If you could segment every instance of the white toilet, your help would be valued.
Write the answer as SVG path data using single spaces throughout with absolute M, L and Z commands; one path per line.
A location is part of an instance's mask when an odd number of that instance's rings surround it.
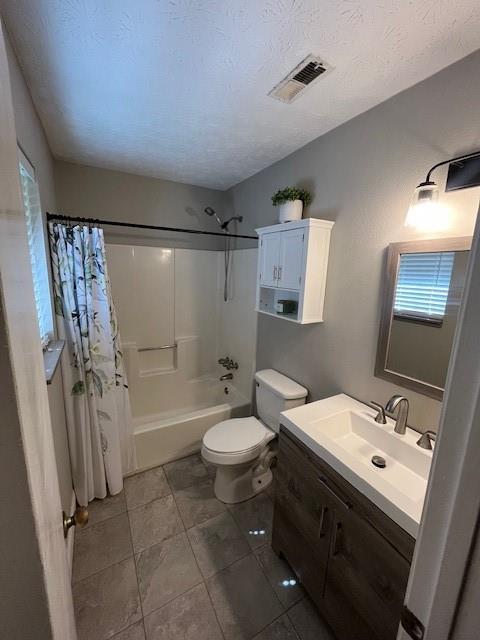
M 304 404 L 308 391 L 296 382 L 272 369 L 267 369 L 255 373 L 256 387 L 256 403 L 259 419 L 253 416 L 222 421 L 209 429 L 204 435 L 201 452 L 203 459 L 217 467 L 214 488 L 216 497 L 223 502 L 231 504 L 247 500 L 269 486 L 272 480 L 271 463 L 276 454 L 275 449 L 268 444 L 274 440 L 279 430 L 281 412 Z

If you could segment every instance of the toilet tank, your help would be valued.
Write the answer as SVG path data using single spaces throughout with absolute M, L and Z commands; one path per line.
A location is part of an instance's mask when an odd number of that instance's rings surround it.
M 262 422 L 275 432 L 279 432 L 281 412 L 304 404 L 308 393 L 306 389 L 294 381 L 280 373 L 272 369 L 266 369 L 257 372 L 255 375 L 256 387 L 256 405 L 258 415 Z

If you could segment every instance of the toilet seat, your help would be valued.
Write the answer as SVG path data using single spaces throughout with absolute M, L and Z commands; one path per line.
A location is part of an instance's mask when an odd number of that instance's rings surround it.
M 228 465 L 248 462 L 256 458 L 265 446 L 269 442 L 275 437 L 275 433 L 266 427 L 263 423 L 253 416 L 245 418 L 236 418 L 223 421 L 210 428 L 203 437 L 202 455 L 210 462 Z
M 272 433 L 263 423 L 253 416 L 245 418 L 239 418 L 229 419 L 218 423 L 209 429 L 206 433 L 203 439 L 203 444 L 210 450 L 219 453 L 231 454 L 245 452 L 254 448 L 263 443 L 267 436 Z

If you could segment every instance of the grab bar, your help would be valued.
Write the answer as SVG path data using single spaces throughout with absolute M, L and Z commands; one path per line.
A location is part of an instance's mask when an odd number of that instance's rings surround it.
M 172 345 L 164 345 L 160 346 L 150 347 L 137 348 L 137 351 L 140 352 L 150 351 L 159 350 L 174 349 L 178 348 L 176 343 Z

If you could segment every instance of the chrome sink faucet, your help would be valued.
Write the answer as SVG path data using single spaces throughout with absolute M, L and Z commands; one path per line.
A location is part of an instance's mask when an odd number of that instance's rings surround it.
M 430 430 L 426 430 L 421 436 L 416 443 L 420 447 L 427 450 L 432 450 L 432 441 L 436 441 L 436 433 Z
M 397 434 L 402 435 L 406 433 L 409 405 L 408 399 L 400 395 L 395 395 L 390 398 L 385 407 L 385 410 L 389 413 L 393 414 L 398 407 L 398 413 L 395 424 L 394 430 Z
M 375 401 L 371 401 L 370 403 L 378 412 L 375 418 L 374 419 L 377 423 L 385 425 L 387 422 L 385 414 L 385 410 L 383 406 Z

